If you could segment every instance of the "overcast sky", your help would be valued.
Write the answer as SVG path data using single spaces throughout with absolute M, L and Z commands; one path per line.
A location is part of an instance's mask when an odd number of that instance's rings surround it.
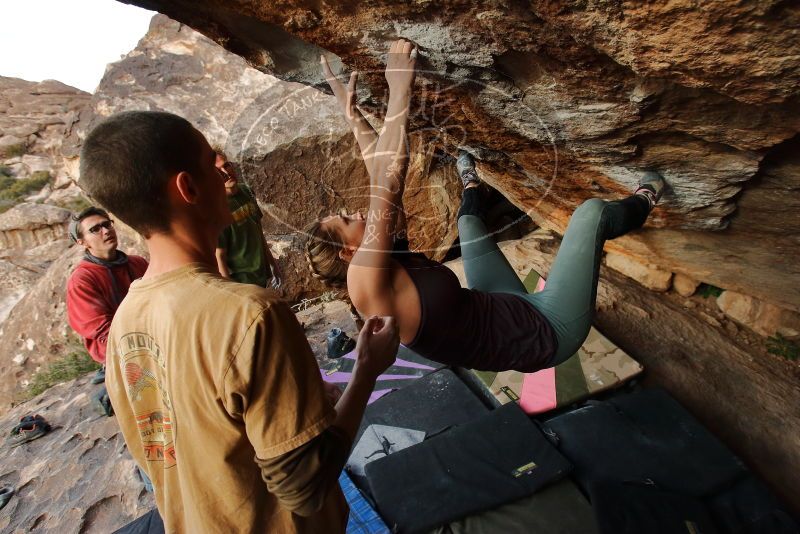
M 89 92 L 94 92 L 104 72 L 106 64 L 119 60 L 121 56 L 134 48 L 140 38 L 144 36 L 154 12 L 149 11 L 112 0 L 3 0 L 2 5 L 3 23 L 0 32 L 0 75 L 34 81 L 54 79 Z

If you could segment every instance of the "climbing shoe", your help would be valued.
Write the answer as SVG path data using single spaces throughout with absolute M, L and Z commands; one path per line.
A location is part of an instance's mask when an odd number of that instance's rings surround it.
M 456 163 L 458 174 L 465 188 L 472 182 L 479 183 L 481 181 L 476 172 L 473 156 L 468 152 L 460 149 Z
M 38 415 L 29 415 L 21 418 L 19 423 L 14 427 L 7 438 L 6 442 L 9 447 L 15 447 L 22 444 L 39 438 L 48 433 L 51 429 L 50 424 L 42 417 Z
M 340 358 L 354 349 L 356 345 L 355 340 L 351 339 L 345 332 L 338 328 L 333 328 L 329 333 L 327 337 L 327 357 L 333 359 Z
M 651 211 L 663 194 L 663 193 L 666 188 L 666 183 L 659 173 L 652 171 L 646 171 L 640 179 L 639 186 L 634 193 L 647 199 L 650 206 Z
M 97 411 L 109 417 L 113 417 L 114 411 L 106 387 L 104 386 L 93 395 L 92 400 L 93 405 Z
M 97 384 L 104 383 L 105 379 L 105 366 L 104 366 L 97 370 L 97 371 L 91 380 L 91 384 Z

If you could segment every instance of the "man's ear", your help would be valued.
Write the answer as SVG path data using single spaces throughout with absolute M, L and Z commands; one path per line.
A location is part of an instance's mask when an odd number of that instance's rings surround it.
M 86 247 L 86 244 L 84 239 L 83 238 L 79 238 L 76 240 L 76 244 L 83 247 Z
M 189 173 L 185 171 L 181 171 L 174 177 L 176 190 L 180 198 L 185 202 L 191 204 L 196 204 L 199 192 L 196 186 L 193 176 Z

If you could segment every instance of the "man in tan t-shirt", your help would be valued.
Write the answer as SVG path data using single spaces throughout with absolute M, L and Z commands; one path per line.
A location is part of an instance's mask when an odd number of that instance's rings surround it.
M 359 336 L 353 379 L 335 406 L 327 399 L 316 363 L 301 327 L 288 307 L 266 289 L 222 279 L 216 269 L 215 247 L 219 233 L 231 220 L 221 177 L 215 166 L 215 155 L 205 138 L 181 117 L 161 112 L 128 112 L 112 116 L 96 127 L 85 140 L 81 156 L 81 184 L 104 206 L 145 237 L 151 262 L 142 279 L 133 283 L 115 315 L 108 339 L 106 384 L 129 450 L 154 483 L 157 506 L 168 532 L 249 532 L 282 533 L 305 532 L 344 532 L 348 510 L 337 482 L 377 376 L 393 363 L 400 337 L 392 317 L 370 317 Z

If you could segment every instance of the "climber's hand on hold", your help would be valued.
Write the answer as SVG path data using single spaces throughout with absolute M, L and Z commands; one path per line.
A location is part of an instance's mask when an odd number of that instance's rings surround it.
M 337 101 L 348 122 L 352 121 L 357 117 L 355 100 L 356 96 L 357 70 L 351 73 L 348 85 L 346 86 L 334 75 L 325 56 L 321 55 L 320 60 L 322 68 L 323 74 Z
M 404 92 L 409 93 L 414 82 L 415 74 L 416 51 L 412 43 L 404 39 L 399 39 L 391 45 L 388 55 L 385 76 L 390 89 L 390 94 L 396 92 Z

